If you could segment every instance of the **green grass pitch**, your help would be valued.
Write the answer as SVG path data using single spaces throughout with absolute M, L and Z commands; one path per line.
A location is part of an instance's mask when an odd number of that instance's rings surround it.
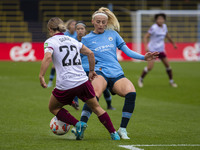
M 71 132 L 63 136 L 55 136 L 50 130 L 49 125 L 50 121 L 53 116 L 48 110 L 48 103 L 51 92 L 53 88 L 43 89 L 40 85 L 38 77 L 40 66 L 40 62 L 0 62 L 0 100 L 1 104 L 0 111 L 0 150 L 77 150 L 126 150 L 117 145 L 133 145 L 144 144 L 148 145 L 155 144 L 167 145 L 176 144 L 200 144 L 200 62 L 171 62 L 171 66 L 174 74 L 174 80 L 178 83 L 178 88 L 174 88 L 170 87 L 167 75 L 163 66 L 160 62 L 156 63 L 154 68 L 146 77 L 144 81 L 144 88 L 137 87 L 137 81 L 146 63 L 144 62 L 139 63 L 133 62 L 120 62 L 127 78 L 131 80 L 135 86 L 137 91 L 137 97 L 135 110 L 127 128 L 128 134 L 131 140 L 112 141 L 108 132 L 99 122 L 96 116 L 93 114 L 88 123 L 88 127 L 85 132 L 85 138 L 81 141 L 76 141 Z M 107 110 L 116 129 L 118 129 L 121 121 L 121 111 L 125 99 L 118 96 L 112 96 L 112 105 L 117 109 L 114 111 Z M 140 146 L 136 148 L 147 150 L 200 150 L 199 146 L 177 146 L 144 147 Z M 64 107 L 69 110 L 77 119 L 80 119 L 81 110 L 77 111 L 69 106 Z M 106 102 L 102 97 L 99 104 L 106 110 Z M 49 69 L 45 77 L 47 82 L 50 70 Z M 80 101 L 81 108 L 84 103 Z

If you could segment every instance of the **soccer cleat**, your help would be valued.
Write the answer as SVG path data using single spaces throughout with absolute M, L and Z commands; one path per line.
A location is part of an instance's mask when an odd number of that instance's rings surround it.
M 141 89 L 143 86 L 143 81 L 140 79 L 138 79 L 138 85 Z
M 75 134 L 76 137 L 76 128 L 74 126 L 71 130 L 71 132 Z
M 47 86 L 48 88 L 51 87 L 52 87 L 53 83 L 54 82 L 50 81 L 49 82 Z
M 87 127 L 87 124 L 81 121 L 79 121 L 75 126 L 75 130 L 74 128 L 70 131 L 75 134 L 76 138 L 76 140 L 82 140 L 84 136 L 84 132 Z
M 130 139 L 127 135 L 127 133 L 126 128 L 122 128 L 120 127 L 118 131 L 119 136 L 123 139 Z
M 116 108 L 112 107 L 112 105 L 106 107 L 108 108 L 106 109 L 111 110 L 116 110 Z
M 175 88 L 179 86 L 175 83 L 173 82 L 169 84 L 171 85 L 171 86 Z
M 115 131 L 116 132 L 109 134 L 111 135 L 111 139 L 114 140 L 120 140 L 120 138 L 119 134 Z

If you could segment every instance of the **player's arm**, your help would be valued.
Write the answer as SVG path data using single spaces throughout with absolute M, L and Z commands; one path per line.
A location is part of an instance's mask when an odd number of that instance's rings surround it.
M 172 39 L 170 35 L 169 34 L 168 32 L 166 35 L 166 38 L 170 41 L 168 42 L 172 43 L 173 46 L 176 50 L 177 48 L 177 47 L 175 43 Z
M 89 67 L 90 72 L 89 73 L 89 79 L 92 80 L 97 76 L 96 72 L 94 71 L 95 65 L 95 60 L 94 53 L 88 48 L 87 48 L 84 44 L 80 50 L 80 54 L 81 53 L 87 56 L 88 57 Z
M 48 68 L 50 63 L 51 63 L 52 59 L 52 53 L 48 52 L 46 52 L 42 61 L 41 66 L 41 67 L 39 75 L 40 83 L 43 88 L 47 88 L 47 85 L 44 78 L 46 72 Z
M 135 59 L 144 60 L 149 61 L 153 59 L 157 58 L 159 53 L 157 52 L 148 52 L 144 55 L 142 55 L 129 49 L 127 46 L 128 45 L 123 45 L 120 49 L 128 56 Z
M 148 40 L 150 36 L 150 33 L 148 31 L 144 36 L 143 40 L 144 42 L 145 50 L 148 52 L 149 51 L 148 46 Z

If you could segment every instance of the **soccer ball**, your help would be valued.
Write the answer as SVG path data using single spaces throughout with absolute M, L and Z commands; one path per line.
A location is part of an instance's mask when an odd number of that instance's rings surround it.
M 66 122 L 63 122 L 57 119 L 57 117 L 56 116 L 52 118 L 50 122 L 50 128 L 54 134 L 58 135 L 62 135 L 66 134 L 69 130 L 70 129 L 70 125 L 65 123 Z

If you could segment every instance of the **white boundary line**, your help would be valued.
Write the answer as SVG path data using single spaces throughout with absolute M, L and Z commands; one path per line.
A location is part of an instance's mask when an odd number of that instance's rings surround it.
M 143 150 L 145 149 L 137 148 L 138 147 L 200 147 L 200 144 L 153 144 L 151 145 L 119 145 L 119 147 L 120 147 L 132 150 Z

